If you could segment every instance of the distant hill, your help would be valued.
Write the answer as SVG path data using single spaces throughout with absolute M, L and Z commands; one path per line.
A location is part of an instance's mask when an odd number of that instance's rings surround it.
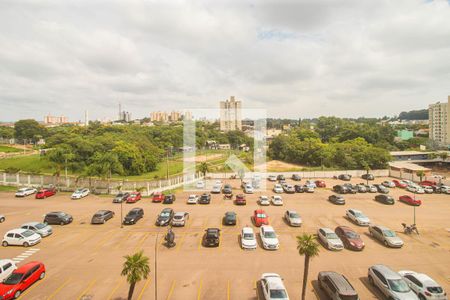
M 414 110 L 406 112 L 402 112 L 400 113 L 398 118 L 401 120 L 426 120 L 429 118 L 428 113 L 428 109 L 423 109 L 421 110 Z

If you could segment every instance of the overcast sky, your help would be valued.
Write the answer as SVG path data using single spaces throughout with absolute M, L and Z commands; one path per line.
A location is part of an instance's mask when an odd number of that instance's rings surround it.
M 243 101 L 244 108 L 266 108 L 268 116 L 302 118 L 330 115 L 350 117 L 395 115 L 402 111 L 426 108 L 429 103 L 446 101 L 450 91 L 450 6 L 447 0 L 372 0 L 234 1 L 166 1 L 0 0 L 0 121 L 9 121 L 24 118 L 43 119 L 44 114 L 67 115 L 71 121 L 83 119 L 86 108 L 92 118 L 116 118 L 119 103 L 135 117 L 148 116 L 151 111 L 193 108 L 218 108 L 218 102 L 232 95 Z

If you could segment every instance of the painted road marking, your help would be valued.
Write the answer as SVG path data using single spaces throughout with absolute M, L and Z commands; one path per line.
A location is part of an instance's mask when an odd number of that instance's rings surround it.
M 36 248 L 32 248 L 25 251 L 19 255 L 18 255 L 12 259 L 12 260 L 16 262 L 20 262 L 28 258 L 32 255 L 39 251 L 41 249 Z
M 140 247 L 141 249 L 142 245 L 146 239 L 147 239 L 150 234 L 151 233 L 146 233 L 139 241 L 134 250 L 134 252 L 138 251 Z
M 50 300 L 54 298 L 64 287 L 65 286 L 71 281 L 71 278 L 69 278 L 61 284 L 47 299 L 48 300 Z
M 108 296 L 107 298 L 108 300 L 112 299 L 116 291 L 121 287 L 124 282 L 123 279 L 119 278 L 117 281 L 117 284 L 116 282 L 115 287 Z
M 202 283 L 203 283 L 202 279 L 200 279 L 200 283 L 198 289 L 197 296 L 197 300 L 200 300 L 201 298 Z
M 173 280 L 171 285 L 171 289 L 170 287 L 169 293 L 166 300 L 170 300 L 171 297 L 173 293 L 175 286 L 176 282 L 177 281 Z
M 230 300 L 230 282 L 228 279 L 227 284 L 227 300 Z
M 175 252 L 179 252 L 179 251 L 182 246 L 182 245 L 184 242 L 186 235 L 187 234 L 182 234 L 182 235 L 181 239 L 179 243 L 177 243 Z
M 151 277 L 149 276 L 144 285 L 137 299 L 138 300 L 142 299 L 143 294 L 144 292 L 147 288 L 151 280 Z
M 118 249 L 127 239 L 128 241 L 128 239 L 132 233 L 131 231 L 127 233 L 124 238 L 119 241 L 119 243 L 116 243 L 115 247 L 114 248 L 114 249 Z
M 83 290 L 77 298 L 79 300 L 81 300 L 83 296 L 85 296 L 93 286 L 96 283 L 97 279 L 98 278 L 94 278 L 94 279 L 90 281 L 90 282 L 86 288 L 87 289 Z

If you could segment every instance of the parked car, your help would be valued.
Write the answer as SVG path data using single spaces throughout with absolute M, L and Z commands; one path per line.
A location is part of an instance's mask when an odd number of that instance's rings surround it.
M 373 180 L 375 179 L 374 175 L 370 173 L 365 173 L 367 174 L 363 174 L 361 177 L 362 179 L 367 180 Z
M 403 195 L 399 197 L 399 201 L 403 202 L 410 205 L 416 206 L 420 206 L 422 203 L 422 201 L 418 199 L 416 199 L 408 195 Z
M 388 188 L 395 188 L 396 186 L 396 184 L 392 181 L 384 181 L 383 180 L 382 185 Z
M 187 204 L 197 204 L 199 197 L 196 195 L 194 194 L 190 194 L 192 195 L 189 195 L 187 202 Z
M 296 193 L 304 193 L 305 191 L 304 186 L 300 184 L 296 184 L 295 186 L 294 184 L 294 189 Z
M 432 186 L 422 186 L 423 189 L 426 194 L 432 194 L 434 191 Z
M 350 181 L 352 176 L 348 174 L 341 174 L 337 176 L 337 179 L 344 181 Z
M 427 180 L 423 180 L 425 181 L 421 181 L 419 184 L 419 185 L 424 186 L 430 186 L 430 187 L 434 185 L 437 185 L 437 182 L 435 181 Z
M 277 206 L 281 206 L 283 205 L 283 201 L 281 196 L 277 195 L 273 195 L 271 198 L 271 201 L 272 205 Z
M 39 234 L 27 229 L 23 229 L 19 228 L 21 229 L 14 229 L 7 232 L 5 234 L 2 241 L 2 246 L 5 247 L 12 245 L 13 246 L 22 246 L 27 247 L 35 245 L 41 242 L 41 237 Z
M 313 180 L 308 180 L 305 182 L 305 186 L 315 188 L 317 187 L 315 181 Z
M 280 174 L 280 175 L 277 176 L 277 180 L 280 181 L 284 181 L 285 180 L 285 176 Z
M 263 225 L 268 225 L 269 223 L 269 219 L 264 210 L 260 209 L 258 209 L 254 211 L 253 220 L 254 220 L 255 226 L 259 227 Z
M 140 192 L 132 192 L 129 196 L 126 201 L 126 203 L 135 203 L 140 200 L 141 200 L 142 196 Z
M 319 287 L 328 295 L 329 299 L 338 300 L 358 300 L 360 299 L 357 292 L 351 284 L 344 275 L 335 272 L 327 271 L 321 271 L 318 275 L 318 281 Z
M 244 194 L 238 194 L 237 196 L 236 194 L 235 203 L 237 205 L 246 205 L 246 198 Z
M 417 300 L 418 298 L 414 293 L 409 287 L 405 280 L 397 273 L 388 267 L 384 265 L 374 265 L 368 268 L 368 279 L 370 284 L 378 288 L 387 299 L 412 300 Z
M 439 187 L 441 188 L 440 189 L 441 193 L 448 194 L 450 194 L 450 187 L 448 186 L 443 185 Z
M 119 192 L 115 197 L 113 200 L 113 203 L 118 203 L 125 202 L 127 200 L 130 195 L 130 193 L 126 192 Z
M 269 175 L 268 178 L 269 181 L 275 182 L 277 180 L 277 176 L 275 175 Z
M 391 205 L 395 204 L 394 198 L 388 195 L 380 194 L 381 195 L 376 195 L 375 198 L 376 201 L 381 203 Z
M 393 248 L 400 248 L 402 247 L 404 243 L 401 238 L 397 236 L 395 232 L 386 227 L 382 226 L 374 225 L 369 225 L 369 231 L 370 235 L 381 242 L 385 244 L 385 246 Z
M 293 185 L 287 184 L 286 184 L 281 187 L 283 187 L 283 191 L 286 193 L 291 194 L 295 193 L 295 189 Z
M 243 249 L 256 249 L 257 247 L 257 243 L 255 234 L 252 227 L 250 227 L 246 226 L 245 228 L 244 226 L 241 232 L 241 245 Z
M 203 241 L 203 245 L 209 247 L 218 247 L 220 244 L 220 229 L 216 228 L 209 228 L 205 230 L 205 232 Z
M 159 226 L 166 226 L 170 224 L 172 220 L 174 213 L 173 209 L 169 208 L 164 208 L 158 216 L 156 221 L 156 225 Z
M 346 215 L 351 221 L 360 226 L 369 226 L 371 220 L 360 211 L 355 209 L 349 209 L 346 211 Z
M 420 194 L 424 194 L 425 192 L 423 188 L 419 186 L 415 185 L 408 185 L 406 188 L 407 191 L 414 193 Z
M 93 216 L 91 220 L 91 224 L 103 224 L 107 222 L 109 220 L 114 217 L 115 213 L 113 211 L 109 210 L 98 210 Z
M 359 185 L 356 185 L 357 192 L 362 193 L 366 193 L 367 191 L 366 186 L 362 184 L 357 184 Z
M 206 193 L 205 193 L 201 195 L 198 201 L 199 204 L 210 204 L 211 200 L 211 195 Z
M 337 185 L 333 186 L 333 191 L 336 193 L 340 194 L 344 194 L 348 193 L 348 189 L 345 186 L 341 185 Z
M 141 208 L 133 208 L 128 212 L 123 221 L 124 226 L 125 225 L 129 225 L 136 224 L 138 220 L 140 220 L 144 215 L 144 210 Z
M 217 194 L 221 193 L 222 189 L 222 184 L 216 184 L 218 183 L 214 184 L 211 190 L 212 195 L 213 194 Z
M 232 194 L 232 186 L 229 184 L 225 184 L 222 190 L 222 193 L 226 195 L 228 195 Z
M 279 241 L 277 236 L 272 226 L 266 225 L 262 225 L 260 228 L 260 235 L 263 248 L 267 250 L 275 250 L 279 249 Z
M 270 204 L 270 200 L 269 200 L 268 196 L 264 195 L 261 195 L 259 198 L 259 205 L 264 206 L 269 206 Z
M 285 219 L 290 226 L 296 227 L 300 227 L 302 224 L 302 220 L 300 216 L 296 211 L 292 210 L 287 210 L 284 215 Z
M 205 182 L 201 180 L 200 180 L 196 182 L 196 188 L 199 189 L 204 189 L 205 187 Z
M 345 204 L 345 200 L 343 196 L 342 195 L 338 195 L 335 194 L 328 196 L 328 200 L 334 204 L 340 205 L 344 205 Z
M 18 189 L 16 193 L 15 194 L 16 197 L 25 197 L 36 193 L 37 192 L 36 188 L 30 187 L 26 187 Z
M 173 216 L 171 225 L 175 227 L 184 227 L 188 221 L 189 219 L 189 213 L 187 212 L 176 212 Z
M 339 226 L 335 228 L 335 232 L 339 238 L 340 238 L 343 243 L 345 248 L 352 250 L 358 251 L 362 251 L 364 249 L 365 245 L 361 238 L 359 234 L 349 227 L 347 226 Z
M 433 193 L 440 194 L 442 193 L 441 186 L 439 185 L 434 185 L 436 186 L 432 186 L 433 192 Z
M 152 196 L 152 202 L 160 203 L 161 202 L 164 200 L 164 194 L 161 192 L 154 192 Z
M 32 286 L 36 282 L 43 279 L 45 276 L 45 267 L 43 263 L 35 261 L 33 261 L 23 265 L 12 272 L 0 285 L 0 295 L 2 295 L 2 300 L 18 299 L 24 291 Z
M 296 174 L 293 174 L 291 177 L 292 180 L 297 181 L 301 181 L 301 179 L 300 175 Z
M 36 193 L 35 198 L 38 199 L 44 199 L 48 197 L 52 196 L 56 194 L 56 188 L 54 187 L 48 187 L 50 188 L 45 188 L 41 189 Z
M 357 189 L 356 185 L 353 185 L 349 183 L 347 183 L 343 185 L 347 190 L 347 193 L 350 194 L 355 194 L 357 193 Z
M 42 237 L 46 237 L 52 234 L 53 232 L 53 230 L 51 226 L 46 223 L 34 222 L 28 222 L 30 223 L 26 223 L 21 226 L 22 229 L 30 230 L 38 234 Z
M 0 259 L 0 283 L 8 277 L 13 271 L 17 269 L 17 267 L 14 261 L 10 259 Z M 2 295 L 4 294 L 3 292 Z
M 422 300 L 448 300 L 446 293 L 443 288 L 439 284 L 426 274 L 406 270 L 404 271 L 400 271 L 398 272 L 402 277 L 414 293 Z
M 389 193 L 389 189 L 384 186 L 380 184 L 375 184 L 375 188 L 376 187 L 378 192 L 383 194 L 387 194 Z
M 225 213 L 223 220 L 223 224 L 226 225 L 236 225 L 237 220 L 237 216 L 235 212 L 231 211 L 229 211 Z
M 344 247 L 343 243 L 336 233 L 330 229 L 325 227 L 323 228 L 319 228 L 317 232 L 317 235 L 319 239 L 324 245 L 327 249 L 332 250 L 342 250 Z
M 377 189 L 375 185 L 366 185 L 367 192 L 372 193 L 377 193 L 378 190 Z
M 306 193 L 314 193 L 315 189 L 312 185 L 305 185 L 303 188 Z
M 275 184 L 273 188 L 273 192 L 276 193 L 283 193 L 283 189 L 281 185 L 282 184 Z
M 175 202 L 176 198 L 175 194 L 169 194 L 164 196 L 163 204 L 173 204 Z
M 5 216 L 0 214 L 0 223 L 3 223 L 6 219 L 6 217 Z
M 58 211 L 56 212 L 51 212 L 46 214 L 44 218 L 43 222 L 51 225 L 55 225 L 59 224 L 60 225 L 66 225 L 72 223 L 73 219 L 73 217 L 69 214 L 65 213 L 65 212 Z
M 289 300 L 288 293 L 283 283 L 281 276 L 275 273 L 263 273 L 260 281 L 263 293 L 264 300 Z
M 252 194 L 254 193 L 254 189 L 252 185 L 250 184 L 246 184 L 244 187 L 244 193 L 248 194 Z
M 90 190 L 87 188 L 80 188 L 76 190 L 75 190 L 71 196 L 71 199 L 80 199 L 85 197 L 89 195 L 90 194 Z
M 395 184 L 395 187 L 404 188 L 405 188 L 409 185 L 408 184 L 401 180 L 400 180 L 395 179 L 391 181 Z

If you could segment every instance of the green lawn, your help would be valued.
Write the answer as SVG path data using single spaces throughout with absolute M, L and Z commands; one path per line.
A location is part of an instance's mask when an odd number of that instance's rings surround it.
M 32 155 L 28 156 L 24 156 L 8 158 L 4 159 L 0 159 L 0 170 L 4 170 L 8 168 L 19 168 L 23 172 L 31 172 L 35 173 L 39 172 L 43 174 L 53 174 L 54 170 L 51 165 L 46 159 L 42 158 L 38 155 Z
M 23 150 L 16 148 L 8 146 L 0 145 L 0 152 L 8 153 L 19 152 Z
M 7 192 L 16 191 L 17 189 L 17 187 L 11 186 L 6 186 L 0 185 L 0 192 Z

